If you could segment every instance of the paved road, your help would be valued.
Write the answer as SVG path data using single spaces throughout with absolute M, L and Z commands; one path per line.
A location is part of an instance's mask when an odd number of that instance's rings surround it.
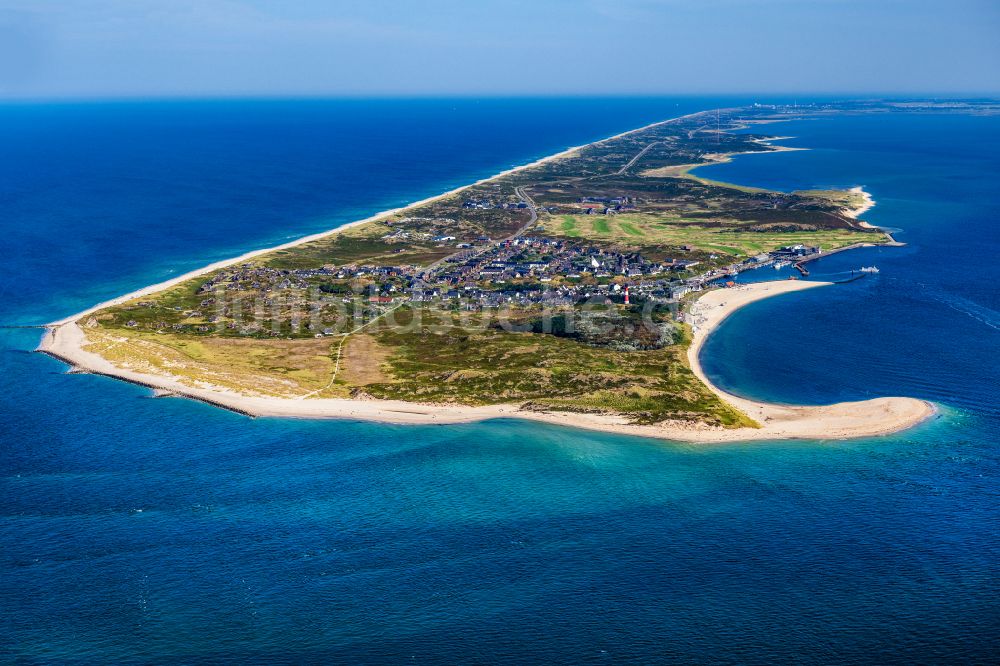
M 660 141 L 655 141 L 646 146 L 627 163 L 617 171 L 614 175 L 622 175 L 629 169 L 651 149 L 655 146 L 660 144 Z
M 528 209 L 530 212 L 530 218 L 528 222 L 519 229 L 516 233 L 509 237 L 510 240 L 521 235 L 537 221 L 537 212 L 535 202 L 526 193 L 521 186 L 515 188 L 515 192 L 522 201 L 528 204 Z
M 527 204 L 530 215 L 529 220 L 513 234 L 492 244 L 470 256 L 470 258 L 481 254 L 489 248 L 519 237 L 535 224 L 538 218 L 536 204 L 521 186 L 515 188 L 515 192 L 520 199 Z M 615 173 L 610 175 L 615 176 L 622 175 L 633 166 L 650 150 L 663 142 L 659 141 L 654 141 L 643 148 Z M 457 252 L 443 258 L 429 265 L 417 276 L 421 279 L 425 279 L 450 260 L 462 254 L 465 250 Z M 567 179 L 561 182 L 569 182 L 604 177 L 608 177 L 608 175 Z

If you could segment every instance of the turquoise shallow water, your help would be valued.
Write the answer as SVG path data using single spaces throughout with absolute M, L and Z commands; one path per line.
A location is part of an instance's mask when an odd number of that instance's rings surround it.
M 906 433 L 874 440 L 693 446 L 603 435 L 509 420 L 439 428 L 245 418 L 186 400 L 150 399 L 146 390 L 99 377 L 65 375 L 61 363 L 31 353 L 37 331 L 3 329 L 0 423 L 0 660 L 111 662 L 563 662 L 831 663 L 988 661 L 1000 646 L 997 595 L 1000 402 L 996 370 L 998 294 L 991 271 L 998 253 L 996 118 L 843 118 L 780 127 L 817 151 L 744 158 L 704 171 L 715 178 L 783 188 L 865 184 L 879 201 L 870 221 L 903 228 L 908 247 L 839 255 L 813 264 L 819 277 L 873 262 L 883 268 L 879 278 L 759 303 L 733 316 L 708 343 L 705 362 L 717 381 L 743 394 L 775 400 L 817 402 L 882 395 L 916 395 L 941 403 L 941 417 Z M 668 115 L 717 105 L 714 100 L 522 100 L 510 102 L 424 101 L 413 121 L 409 102 L 295 103 L 252 103 L 3 109 L 3 160 L 1 211 L 5 230 L 4 316 L 21 323 L 50 318 L 220 256 L 423 195 L 560 148 Z

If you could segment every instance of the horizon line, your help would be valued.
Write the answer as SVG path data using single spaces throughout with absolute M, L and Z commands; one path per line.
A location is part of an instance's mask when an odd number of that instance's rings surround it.
M 896 92 L 848 91 L 811 91 L 805 92 L 759 91 L 719 92 L 622 92 L 603 94 L 576 92 L 554 93 L 449 93 L 443 92 L 423 93 L 401 92 L 313 93 L 220 93 L 212 94 L 190 93 L 164 94 L 78 95 L 0 96 L 0 104 L 37 103 L 92 103 L 198 101 L 311 101 L 428 100 L 498 100 L 507 99 L 530 100 L 563 99 L 729 99 L 746 97 L 775 98 L 786 100 L 801 99 L 805 101 L 824 100 L 924 100 L 963 101 L 1000 100 L 1000 91 L 918 91 Z

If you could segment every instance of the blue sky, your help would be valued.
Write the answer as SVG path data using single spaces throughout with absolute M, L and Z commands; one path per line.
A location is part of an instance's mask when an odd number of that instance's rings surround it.
M 421 0 L 0 0 L 0 97 L 48 97 L 268 95 L 498 95 L 739 93 L 743 92 L 1000 93 L 1000 0 Z

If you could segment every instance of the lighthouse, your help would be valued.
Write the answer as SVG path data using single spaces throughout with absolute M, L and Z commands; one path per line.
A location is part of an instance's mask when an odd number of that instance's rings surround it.
M 630 304 L 629 295 L 629 287 L 627 286 L 625 287 L 624 298 L 624 302 L 625 306 Z

